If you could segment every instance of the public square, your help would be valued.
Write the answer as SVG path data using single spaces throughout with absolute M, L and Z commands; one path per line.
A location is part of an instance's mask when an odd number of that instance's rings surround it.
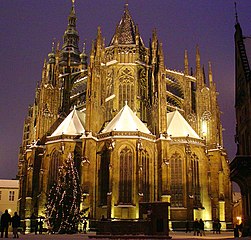
M 25 235 L 21 234 L 19 235 L 19 239 L 44 239 L 42 240 L 51 239 L 58 239 L 62 240 L 75 239 L 110 239 L 108 238 L 95 238 L 96 234 L 95 232 L 89 232 L 86 234 L 75 234 L 71 235 L 65 234 L 60 235 L 58 234 L 50 234 L 52 235 L 47 234 L 43 234 L 39 235 L 39 234 L 35 235 L 34 233 Z M 223 232 L 219 235 L 220 234 L 214 234 L 211 232 L 207 232 L 206 231 L 205 236 L 193 236 L 193 233 L 177 232 L 170 232 L 170 237 L 173 237 L 170 239 L 181 239 L 179 240 L 186 239 L 235 239 L 239 239 L 233 237 L 233 232 Z M 123 237 L 114 238 L 114 237 L 111 239 L 128 239 L 126 240 L 135 239 L 145 239 L 143 238 L 134 238 L 130 238 L 130 236 L 125 236 L 127 237 Z M 244 238 L 239 238 L 242 239 L 251 239 L 250 237 L 246 237 Z M 12 237 L 12 234 L 10 232 L 9 237 Z M 153 238 L 156 239 L 164 239 L 162 238 Z

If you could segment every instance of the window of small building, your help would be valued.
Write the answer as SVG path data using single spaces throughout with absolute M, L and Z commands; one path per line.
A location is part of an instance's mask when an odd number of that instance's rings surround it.
M 14 201 L 14 197 L 15 193 L 14 191 L 9 191 L 9 201 Z

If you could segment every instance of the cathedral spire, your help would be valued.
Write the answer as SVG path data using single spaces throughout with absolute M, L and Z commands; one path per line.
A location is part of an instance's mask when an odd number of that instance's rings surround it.
M 119 23 L 117 29 L 116 27 L 116 32 L 113 37 L 111 41 L 110 45 L 114 45 L 116 39 L 117 37 L 118 43 L 119 44 L 135 44 L 136 42 L 136 27 L 134 22 L 130 14 L 128 6 L 128 4 L 126 1 L 124 8 L 124 13 Z
M 77 65 L 80 64 L 80 53 L 78 45 L 79 41 L 79 36 L 78 32 L 76 28 L 76 21 L 77 19 L 75 9 L 75 0 L 72 0 L 72 5 L 70 13 L 68 17 L 68 25 L 63 37 L 63 44 L 61 52 L 60 63 L 66 66 L 68 57 L 68 54 L 69 50 L 71 54 L 70 60 L 73 65 Z

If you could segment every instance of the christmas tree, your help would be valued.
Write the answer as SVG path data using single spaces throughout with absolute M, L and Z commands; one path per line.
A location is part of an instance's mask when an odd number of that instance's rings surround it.
M 46 205 L 46 209 L 47 223 L 49 231 L 53 232 L 64 233 L 76 233 L 80 217 L 81 190 L 80 185 L 78 173 L 76 168 L 74 165 L 74 161 L 70 153 L 66 160 L 64 165 L 59 168 L 59 175 L 58 180 L 51 189 L 48 197 L 48 201 Z

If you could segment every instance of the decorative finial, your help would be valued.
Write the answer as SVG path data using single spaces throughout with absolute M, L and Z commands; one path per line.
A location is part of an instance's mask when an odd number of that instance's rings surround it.
M 85 55 L 86 51 L 86 41 L 84 41 L 83 44 L 83 52 Z
M 52 47 L 52 53 L 54 53 L 55 42 L 55 38 L 53 38 Z
M 236 2 L 234 2 L 235 6 L 235 12 L 236 24 L 238 23 L 238 17 L 237 10 L 237 6 Z
M 128 9 L 128 4 L 129 6 L 128 1 L 129 0 L 126 0 L 125 3 L 125 10 Z

